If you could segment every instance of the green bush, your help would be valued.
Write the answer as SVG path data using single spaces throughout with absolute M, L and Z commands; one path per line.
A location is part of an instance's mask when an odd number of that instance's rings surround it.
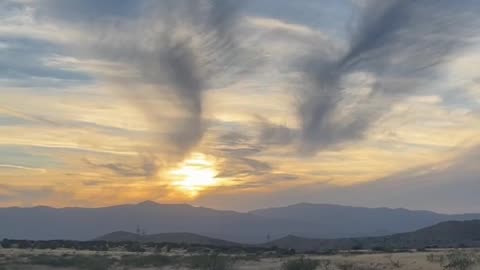
M 318 261 L 301 257 L 301 258 L 290 260 L 284 263 L 283 264 L 281 268 L 283 270 L 312 270 L 316 269 L 319 264 L 319 262 Z

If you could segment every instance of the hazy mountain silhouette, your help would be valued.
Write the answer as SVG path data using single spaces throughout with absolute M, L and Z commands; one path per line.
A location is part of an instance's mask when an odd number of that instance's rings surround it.
M 325 232 L 329 232 L 341 236 L 370 236 L 385 235 L 393 233 L 406 232 L 433 225 L 444 221 L 455 220 L 465 220 L 480 219 L 480 214 L 459 214 L 453 215 L 441 214 L 429 211 L 417 211 L 400 208 L 396 209 L 386 208 L 375 208 L 357 207 L 327 204 L 316 204 L 302 203 L 285 207 L 261 209 L 249 212 L 252 214 L 268 218 L 283 219 L 293 220 L 316 224 Z M 308 236 L 301 233 L 294 235 L 304 236 Z
M 373 249 L 378 248 L 387 249 L 391 249 L 435 247 L 445 248 L 456 247 L 480 247 L 480 220 L 472 220 L 470 221 L 450 221 L 444 222 L 412 232 L 389 235 L 390 236 L 353 238 L 331 239 L 311 239 L 290 235 L 286 237 L 266 243 L 264 246 L 276 246 L 282 248 L 292 248 L 301 251 L 316 251 L 332 249 L 347 249 L 358 248 Z
M 159 204 L 148 201 L 139 204 L 123 205 L 99 208 L 56 208 L 44 207 L 22 208 L 0 208 L 0 238 L 41 240 L 56 239 L 87 240 L 116 231 L 134 231 L 138 225 L 150 234 L 181 232 L 192 233 L 239 243 L 265 243 L 269 234 L 271 240 L 291 235 L 314 238 L 328 238 L 374 236 L 410 231 L 435 224 L 443 221 L 456 220 L 480 219 L 480 215 L 448 215 L 425 211 L 412 211 L 403 209 L 369 208 L 319 204 L 300 204 L 287 207 L 258 210 L 246 214 L 232 211 L 223 211 L 183 204 Z
M 220 246 L 224 247 L 233 246 L 240 246 L 241 244 L 236 243 L 213 238 L 191 233 L 165 233 L 146 235 L 139 235 L 139 234 L 121 231 L 118 231 L 104 235 L 93 240 L 112 242 L 133 242 L 156 243 L 173 243 L 192 244 L 212 246 Z

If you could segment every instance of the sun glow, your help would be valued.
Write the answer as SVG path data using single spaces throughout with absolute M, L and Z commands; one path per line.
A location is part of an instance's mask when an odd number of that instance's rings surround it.
M 218 180 L 215 178 L 217 174 L 214 161 L 203 154 L 199 153 L 194 153 L 191 157 L 183 162 L 176 168 L 170 171 L 169 173 L 173 180 L 173 186 L 177 189 L 193 197 L 197 196 L 202 191 L 217 184 Z

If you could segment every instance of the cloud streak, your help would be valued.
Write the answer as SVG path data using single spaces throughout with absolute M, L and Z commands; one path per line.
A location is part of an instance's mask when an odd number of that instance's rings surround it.
M 419 91 L 426 77 L 433 79 L 434 67 L 443 62 L 458 49 L 466 45 L 466 40 L 478 24 L 476 13 L 480 7 L 472 1 L 466 1 L 461 4 L 451 1 L 371 0 L 366 3 L 360 16 L 353 26 L 346 50 L 337 55 L 325 55 L 315 49 L 308 53 L 302 62 L 303 70 L 302 92 L 298 107 L 302 141 L 302 152 L 312 154 L 322 149 L 346 143 L 363 137 L 368 128 L 384 113 L 389 110 L 392 103 L 414 91 Z M 349 85 L 348 80 L 359 75 L 371 79 L 356 81 Z
M 100 78 L 111 82 L 121 95 L 129 99 L 150 121 L 151 127 L 157 135 L 151 149 L 144 150 L 151 155 L 158 154 L 167 158 L 166 162 L 177 161 L 187 155 L 202 139 L 207 127 L 204 118 L 204 93 L 210 88 L 228 83 L 239 70 L 239 63 L 245 58 L 239 56 L 244 52 L 238 45 L 237 24 L 241 17 L 239 1 L 229 0 L 197 0 L 129 1 L 106 1 L 97 7 L 96 1 L 87 1 L 80 3 L 64 3 L 64 1 L 49 0 L 39 4 L 33 4 L 36 8 L 38 17 L 47 21 L 59 21 L 90 35 L 80 44 L 71 45 L 72 52 L 80 57 L 100 59 L 121 63 L 129 67 L 132 72 L 129 76 L 120 76 L 110 73 Z M 167 131 L 164 130 L 166 118 L 171 122 Z M 168 151 L 155 145 L 168 144 Z M 118 33 L 129 33 L 124 35 Z

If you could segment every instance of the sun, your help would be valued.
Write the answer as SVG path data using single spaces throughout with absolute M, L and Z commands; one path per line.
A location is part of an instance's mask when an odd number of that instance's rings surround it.
M 219 181 L 215 178 L 217 173 L 214 160 L 201 153 L 193 153 L 190 158 L 184 161 L 177 167 L 171 170 L 169 173 L 172 180 L 172 184 L 176 189 L 181 191 L 192 197 L 197 196 L 202 191 L 210 187 L 215 186 Z

